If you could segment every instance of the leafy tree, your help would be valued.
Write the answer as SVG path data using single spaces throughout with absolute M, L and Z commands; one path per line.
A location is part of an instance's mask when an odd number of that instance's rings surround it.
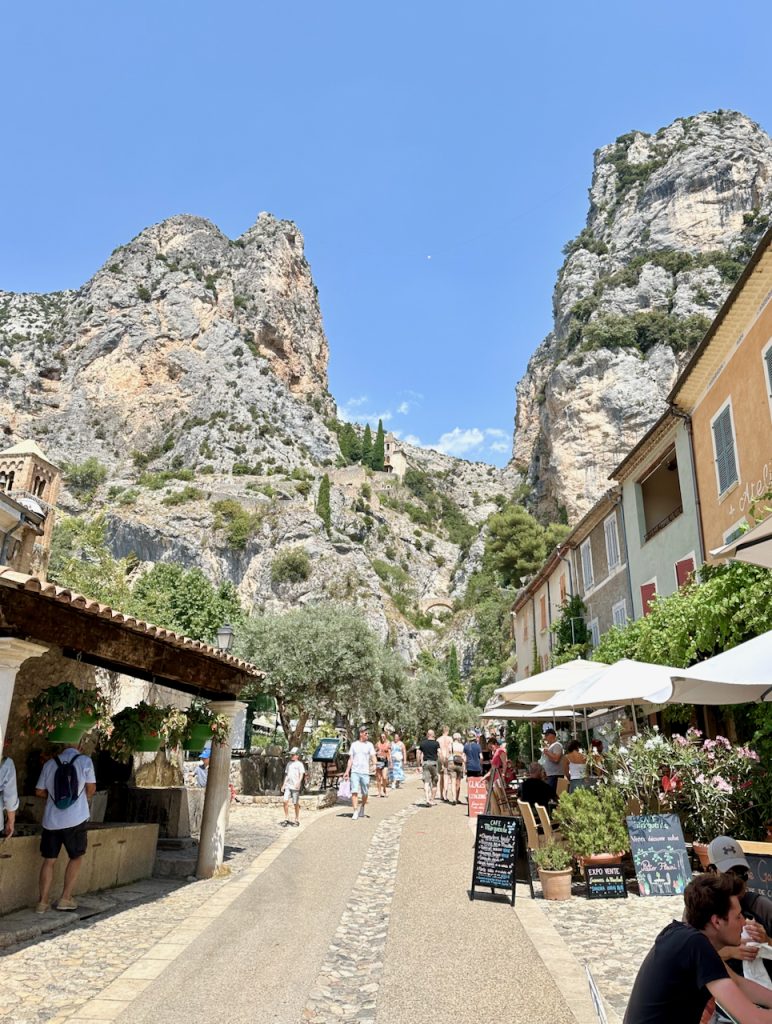
M 158 563 L 137 581 L 131 593 L 127 610 L 136 616 L 195 639 L 214 643 L 218 628 L 226 622 L 239 629 L 243 614 L 236 587 L 229 580 L 216 587 L 199 568 L 187 570 L 178 563 Z
M 543 527 L 520 505 L 511 505 L 500 512 L 493 514 L 487 522 L 488 534 L 485 557 L 504 586 L 519 587 L 522 583 L 523 578 L 536 572 L 543 562 L 546 555 Z
M 369 423 L 365 427 L 362 443 L 362 449 L 361 460 L 363 465 L 367 467 L 372 467 L 373 447 L 373 442 L 371 429 Z
M 385 438 L 382 420 L 379 419 L 377 431 L 375 440 L 373 444 L 372 459 L 372 469 L 378 471 L 383 471 L 384 467 L 385 453 Z
M 352 721 L 372 705 L 374 683 L 380 680 L 381 659 L 378 640 L 360 613 L 352 608 L 331 604 L 323 604 L 290 611 L 285 614 L 248 618 L 238 639 L 239 652 L 266 672 L 267 676 L 259 688 L 275 697 L 281 725 L 290 745 L 299 744 L 309 717 L 330 717 L 340 711 Z
M 90 520 L 85 518 L 64 517 L 58 520 L 53 534 L 51 555 L 47 574 L 51 581 L 118 609 L 127 610 L 130 593 L 127 577 L 131 567 L 130 559 L 114 559 L 106 544 L 106 519 L 103 514 Z
M 560 607 L 560 615 L 551 628 L 555 638 L 552 657 L 552 664 L 556 665 L 580 657 L 585 657 L 590 650 L 591 636 L 585 620 L 586 606 L 579 595 L 575 595 L 564 601 Z
M 329 476 L 325 473 L 322 478 L 319 489 L 316 506 L 316 511 L 322 520 L 329 536 L 331 529 L 330 481 Z
M 91 496 L 97 488 L 107 478 L 107 468 L 92 456 L 80 463 L 64 463 L 63 470 L 65 479 L 70 490 L 84 498 Z
M 566 524 L 562 522 L 555 522 L 547 525 L 544 530 L 544 537 L 546 553 L 548 554 L 563 541 L 570 532 L 570 527 Z

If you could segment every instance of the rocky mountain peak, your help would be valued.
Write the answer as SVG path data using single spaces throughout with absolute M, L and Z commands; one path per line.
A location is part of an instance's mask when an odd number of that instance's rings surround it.
M 553 296 L 554 328 L 531 358 L 525 376 L 518 384 L 513 458 L 532 484 L 534 503 L 546 517 L 564 513 L 571 521 L 586 511 L 608 486 L 607 474 L 664 410 L 664 400 L 680 367 L 701 338 L 767 225 L 772 207 L 772 139 L 742 113 L 719 111 L 682 118 L 652 134 L 633 130 L 595 152 L 587 225 L 567 246 Z

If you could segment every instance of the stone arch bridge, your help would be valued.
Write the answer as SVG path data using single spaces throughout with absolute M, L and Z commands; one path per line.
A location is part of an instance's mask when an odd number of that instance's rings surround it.
M 452 612 L 453 610 L 453 602 L 447 598 L 431 597 L 423 599 L 420 603 L 420 609 L 423 614 L 426 614 L 430 609 L 437 608 L 444 608 Z

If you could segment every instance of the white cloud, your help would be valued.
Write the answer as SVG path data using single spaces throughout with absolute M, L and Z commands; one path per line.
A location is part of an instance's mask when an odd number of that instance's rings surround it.
M 420 438 L 413 434 L 408 434 L 404 437 L 404 441 L 409 444 L 419 447 L 423 446 Z
M 361 398 L 350 399 L 342 406 L 338 410 L 339 417 L 342 421 L 353 422 L 363 425 L 369 423 L 372 429 L 376 429 L 380 419 L 385 424 L 393 418 L 393 413 L 388 410 L 381 412 L 370 412 L 360 408 L 369 400 L 365 396 Z
M 406 401 L 402 401 L 398 406 L 396 411 L 398 414 L 405 415 L 409 413 L 410 407 L 410 403 Z
M 480 447 L 485 439 L 485 432 L 479 428 L 472 428 L 464 429 L 457 427 L 452 430 L 441 435 L 440 439 L 432 447 L 445 454 L 456 456 L 463 456 Z
M 490 450 L 496 452 L 500 452 L 502 453 L 508 451 L 510 446 L 506 441 L 498 441 L 490 444 Z
M 486 428 L 485 431 L 486 436 L 500 438 L 504 439 L 508 436 L 504 430 L 497 428 Z
M 368 396 L 364 395 L 359 397 L 354 398 L 350 398 L 346 403 L 346 407 L 356 408 L 366 404 L 369 401 Z

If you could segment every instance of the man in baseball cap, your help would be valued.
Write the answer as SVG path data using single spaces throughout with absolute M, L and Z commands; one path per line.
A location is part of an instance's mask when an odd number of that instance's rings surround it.
M 747 881 L 749 869 L 749 864 L 739 844 L 730 836 L 718 836 L 708 844 L 708 855 L 709 863 L 713 865 L 717 871 L 723 873 L 728 872 L 735 868 L 744 869 L 744 876 Z M 734 872 L 742 876 L 743 872 L 739 870 Z

